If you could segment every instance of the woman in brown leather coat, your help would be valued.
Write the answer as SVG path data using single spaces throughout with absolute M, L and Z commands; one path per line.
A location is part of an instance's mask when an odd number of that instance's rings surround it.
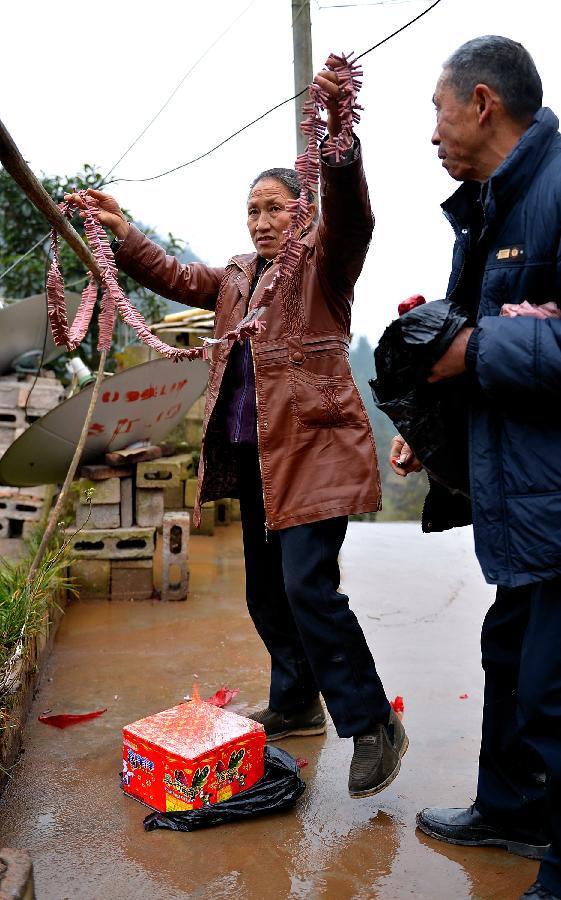
M 321 168 L 321 215 L 315 224 L 315 206 L 310 206 L 310 220 L 299 236 L 301 251 L 296 271 L 281 286 L 265 317 L 267 328 L 241 344 L 219 345 L 214 350 L 207 393 L 195 523 L 203 502 L 224 497 L 240 498 L 246 571 L 247 604 L 253 621 L 271 656 L 271 687 L 268 707 L 252 716 L 263 723 L 269 739 L 324 733 L 326 725 L 319 694 L 323 696 L 340 737 L 353 737 L 355 746 L 349 778 L 350 795 L 360 797 L 381 791 L 397 775 L 408 740 L 386 697 L 363 633 L 339 586 L 338 555 L 345 536 L 349 515 L 379 509 L 380 489 L 374 441 L 368 418 L 351 374 L 348 360 L 353 289 L 369 246 L 373 223 L 358 139 L 340 161 L 323 160 Z M 196 263 L 182 265 L 129 224 L 111 196 L 91 190 L 98 202 L 101 222 L 115 233 L 116 264 L 141 283 L 166 298 L 215 311 L 215 336 L 233 329 L 250 310 L 259 307 L 264 290 L 273 278 L 284 231 L 291 224 L 286 202 L 300 194 L 295 171 L 271 168 L 257 177 L 251 187 L 247 206 L 248 227 L 256 252 L 232 257 L 224 269 Z M 331 97 L 327 126 L 332 137 L 341 130 L 336 109 L 339 90 L 336 73 L 323 70 L 315 79 Z

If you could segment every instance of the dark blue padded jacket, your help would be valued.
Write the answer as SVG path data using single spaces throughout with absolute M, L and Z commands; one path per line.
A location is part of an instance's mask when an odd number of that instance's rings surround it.
M 470 485 L 476 552 L 487 582 L 512 587 L 561 576 L 561 320 L 498 317 L 502 304 L 526 301 L 537 304 L 553 300 L 561 307 L 561 138 L 558 120 L 550 109 L 542 107 L 514 149 L 483 186 L 465 182 L 442 207 L 457 234 L 447 297 L 473 310 L 477 327 L 470 345 L 477 381 L 469 412 Z

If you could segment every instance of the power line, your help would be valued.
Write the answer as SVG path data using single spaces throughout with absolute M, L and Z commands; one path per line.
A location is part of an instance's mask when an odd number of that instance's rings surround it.
M 160 108 L 136 138 L 113 165 L 108 172 L 98 183 L 95 187 L 100 188 L 106 184 L 109 176 L 146 133 L 169 104 L 188 77 L 219 42 L 249 10 L 257 0 L 252 1 L 241 11 L 205 50 L 188 70 Z M 43 236 L 36 243 L 10 266 L 0 273 L 0 282 L 43 243 L 50 237 L 50 231 Z
M 189 76 L 220 41 L 248 11 L 254 4 L 257 0 L 251 0 L 251 2 L 242 10 L 204 51 L 189 69 L 153 117 L 112 167 L 100 183 L 99 187 L 103 186 L 111 174 L 127 155 L 146 133 L 166 108 Z
M 27 251 L 15 261 L 15 262 L 2 272 L 0 274 L 0 281 L 4 279 L 14 268 L 28 256 L 46 241 L 50 236 L 50 230 L 41 238 Z
M 113 179 L 105 184 L 120 182 L 127 183 L 142 183 L 158 179 L 194 164 L 210 155 L 240 134 L 278 109 L 298 98 L 308 90 L 307 86 L 301 91 L 277 104 L 230 135 L 206 151 L 194 158 L 184 163 L 156 175 L 140 178 L 119 178 Z M 357 56 L 357 60 L 362 58 L 399 34 L 419 20 L 439 4 L 442 0 L 434 0 L 434 2 L 422 12 L 374 45 Z
M 278 109 L 296 99 L 307 91 L 307 87 L 301 91 L 277 104 L 233 133 L 205 152 L 186 162 L 156 175 L 143 178 L 118 178 L 108 181 L 107 177 L 100 183 L 103 185 L 117 183 L 142 183 L 158 179 L 194 164 L 212 154 L 234 138 L 260 121 Z M 372 52 L 399 34 L 418 21 L 438 5 L 442 0 L 435 0 L 432 4 L 423 11 L 377 43 L 360 54 L 356 59 L 360 59 Z M 0 281 L 43 242 L 50 236 L 47 234 L 6 270 L 0 274 Z M 175 94 L 189 73 L 188 72 L 161 109 L 147 126 L 142 133 L 109 172 L 113 171 L 118 164 L 146 131 Z M 238 19 L 246 12 L 255 0 L 241 13 Z M 226 33 L 224 32 L 205 53 Z M 201 61 L 202 56 L 194 65 L 190 71 Z M 232 27 L 237 19 L 228 27 Z

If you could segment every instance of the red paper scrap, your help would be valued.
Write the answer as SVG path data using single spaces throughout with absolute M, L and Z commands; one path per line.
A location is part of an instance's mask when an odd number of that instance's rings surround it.
M 213 705 L 222 708 L 230 703 L 232 699 L 236 697 L 239 692 L 239 689 L 230 689 L 227 685 L 223 685 L 214 695 L 209 698 L 206 698 L 205 702 Z
M 58 728 L 63 729 L 76 724 L 96 718 L 100 716 L 107 711 L 107 708 L 83 714 L 70 714 L 40 715 L 37 719 L 41 722 Z
M 466 693 L 459 695 L 459 699 L 463 699 L 461 700 L 468 699 L 469 694 Z
M 308 759 L 299 757 L 295 759 L 297 766 L 301 769 L 307 766 L 308 764 Z
M 404 701 L 402 696 L 397 695 L 393 701 L 390 701 L 390 704 L 400 721 L 403 717 L 404 709 Z

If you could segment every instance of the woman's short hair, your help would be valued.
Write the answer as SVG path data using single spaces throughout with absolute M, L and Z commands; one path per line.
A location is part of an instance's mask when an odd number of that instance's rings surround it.
M 301 185 L 299 176 L 296 170 L 281 167 L 267 169 L 261 172 L 250 184 L 250 194 L 259 181 L 270 178 L 278 181 L 285 186 L 293 198 L 297 199 L 300 195 L 301 189 Z M 308 203 L 316 203 L 316 197 L 312 191 L 308 189 Z M 317 207 L 315 217 L 317 219 Z
M 507 112 L 515 121 L 526 124 L 541 106 L 543 94 L 542 83 L 534 62 L 527 50 L 519 43 L 505 37 L 494 35 L 487 35 L 470 40 L 457 49 L 446 61 L 443 66 L 446 82 L 452 86 L 460 102 L 467 102 L 477 84 L 482 83 L 487 85 L 499 95 Z

